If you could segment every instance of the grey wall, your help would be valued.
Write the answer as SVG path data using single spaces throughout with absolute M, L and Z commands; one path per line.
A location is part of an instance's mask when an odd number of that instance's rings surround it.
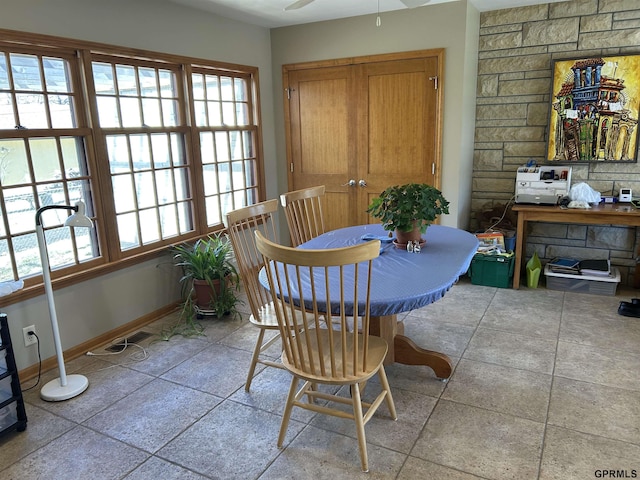
M 259 67 L 260 78 L 262 125 L 266 172 L 276 170 L 273 115 L 271 59 L 269 30 L 218 17 L 214 15 L 161 1 L 147 0 L 22 0 L 14 2 L 3 2 L 0 17 L 0 28 L 51 35 L 228 62 Z M 143 316 L 179 299 L 176 269 L 170 267 L 168 257 L 115 272 L 54 292 L 64 350 L 80 344 Z M 1 308 L 8 315 L 18 368 L 23 369 L 38 362 L 35 347 L 24 348 L 22 338 L 22 328 L 34 324 L 41 341 L 42 359 L 55 355 L 45 297 L 40 297 Z M 273 198 L 279 191 L 275 175 L 267 175 L 267 195 Z M 78 310 L 71 305 L 75 298 L 81 298 L 84 306 Z
M 478 228 L 477 214 L 496 205 L 504 206 L 514 193 L 516 168 L 531 158 L 542 164 L 546 161 L 546 138 L 551 97 L 551 73 L 554 60 L 635 53 L 640 53 L 640 0 L 573 0 L 572 1 L 482 13 L 480 21 L 476 137 L 474 160 L 472 215 L 472 228 Z M 621 271 L 622 283 L 631 285 L 638 243 L 636 228 L 535 223 L 529 224 L 526 254 L 529 258 L 535 251 L 543 261 L 559 256 L 582 258 L 609 258 Z M 597 162 L 574 165 L 572 183 L 585 182 L 603 194 L 610 194 L 615 184 L 615 193 L 621 187 L 631 187 L 636 194 L 640 194 L 640 163 L 625 164 Z
M 442 224 L 466 228 L 469 219 L 474 126 L 477 53 L 477 38 L 479 14 L 475 8 L 465 0 L 455 2 L 385 13 L 381 14 L 382 26 L 376 28 L 375 15 L 364 16 L 275 29 L 271 31 L 274 96 L 275 100 L 277 153 L 280 163 L 279 182 L 286 189 L 286 154 L 283 109 L 282 65 L 292 63 L 426 49 L 445 48 L 445 77 L 442 83 L 445 89 L 444 102 L 442 191 L 451 202 L 450 213 L 441 218 Z

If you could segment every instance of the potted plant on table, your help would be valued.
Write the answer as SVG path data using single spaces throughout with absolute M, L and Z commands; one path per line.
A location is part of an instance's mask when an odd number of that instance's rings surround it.
M 395 231 L 396 245 L 405 248 L 408 242 L 417 242 L 422 245 L 424 241 L 421 237 L 426 231 L 428 226 L 434 222 L 439 215 L 449 213 L 448 207 L 449 203 L 439 189 L 427 184 L 410 183 L 408 184 L 391 186 L 386 189 L 377 197 L 373 199 L 367 209 L 368 213 L 381 220 L 384 229 L 388 231 Z
M 240 282 L 236 267 L 232 261 L 233 257 L 232 246 L 225 234 L 214 234 L 193 243 L 184 243 L 171 247 L 175 265 L 182 268 L 183 274 L 180 280 L 182 285 L 184 302 L 182 308 L 179 324 L 171 329 L 169 336 L 178 333 L 185 335 L 201 335 L 203 328 L 194 320 L 205 315 L 214 315 L 219 318 L 229 314 L 237 314 L 236 306 L 240 301 L 237 294 Z

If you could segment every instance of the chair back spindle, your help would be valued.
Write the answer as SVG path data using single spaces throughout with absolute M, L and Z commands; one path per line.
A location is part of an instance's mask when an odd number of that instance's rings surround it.
M 285 193 L 280 196 L 281 202 L 284 209 L 292 243 L 292 246 L 296 247 L 324 233 L 325 229 L 322 204 L 325 191 L 325 186 L 322 185 Z

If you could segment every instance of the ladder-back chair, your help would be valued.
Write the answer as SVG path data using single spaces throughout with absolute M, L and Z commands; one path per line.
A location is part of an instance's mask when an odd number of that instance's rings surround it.
M 368 459 L 364 427 L 384 400 L 393 419 L 398 418 L 383 365 L 389 347 L 384 339 L 369 334 L 370 314 L 369 310 L 372 260 L 379 255 L 380 242 L 376 240 L 350 247 L 321 250 L 298 249 L 279 245 L 267 239 L 258 232 L 256 236 L 257 247 L 264 257 L 265 275 L 272 295 L 283 346 L 282 363 L 293 376 L 285 407 L 277 445 L 283 445 L 293 406 L 320 413 L 353 420 L 356 425 L 362 471 L 368 471 Z M 381 391 L 370 404 L 361 400 L 361 385 L 376 374 L 380 377 Z M 350 386 L 350 397 L 322 392 L 317 385 Z M 361 328 L 347 328 L 350 317 L 360 317 Z M 329 309 L 333 318 L 329 329 L 322 320 Z M 332 406 L 336 403 L 352 405 L 352 412 Z M 317 403 L 316 399 L 328 401 L 326 405 Z
M 278 331 L 277 319 L 274 312 L 270 293 L 258 282 L 258 274 L 263 265 L 263 256 L 256 250 L 255 237 L 255 232 L 259 231 L 267 238 L 273 241 L 277 241 L 276 224 L 274 214 L 279 209 L 277 199 L 273 199 L 235 210 L 227 213 L 225 217 L 225 223 L 233 248 L 238 267 L 238 271 L 247 296 L 251 311 L 250 322 L 260 329 L 254 349 L 245 387 L 246 392 L 250 390 L 251 383 L 258 363 L 279 368 L 283 368 L 282 364 L 261 356 L 263 352 L 276 342 L 280 341 L 279 333 L 265 342 L 265 334 L 267 330 Z
M 280 196 L 281 203 L 284 209 L 291 239 L 292 246 L 296 247 L 303 243 L 316 237 L 325 232 L 322 203 L 325 192 L 325 186 L 322 185 L 285 193 Z

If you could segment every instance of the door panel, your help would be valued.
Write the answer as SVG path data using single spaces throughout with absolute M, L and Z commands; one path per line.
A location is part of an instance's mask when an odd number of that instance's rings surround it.
M 325 185 L 325 217 L 327 231 L 351 225 L 353 214 L 350 209 L 354 208 L 351 189 L 346 182 L 355 175 L 355 149 L 352 99 L 353 80 L 353 70 L 347 66 L 295 71 L 289 73 L 288 84 L 291 92 L 289 101 L 291 156 L 290 181 L 289 190 L 296 190 L 317 185 Z
M 438 75 L 436 58 L 427 58 L 367 64 L 360 66 L 360 78 L 366 79 L 366 88 L 360 92 L 358 112 L 360 116 L 361 134 L 359 138 L 358 177 L 366 181 L 367 187 L 358 189 L 359 193 L 356 200 L 358 214 L 354 223 L 370 223 L 376 221 L 365 213 L 367 204 L 388 186 L 413 182 L 435 184 L 435 179 L 432 173 L 438 158 L 435 142 L 436 138 L 437 112 L 435 107 L 438 93 L 434 81 L 429 79 Z
M 443 92 L 435 87 L 442 68 L 442 51 L 430 51 L 423 56 L 394 55 L 352 59 L 352 63 L 338 66 L 333 65 L 296 65 L 285 69 L 284 80 L 291 94 L 285 101 L 285 116 L 290 170 L 289 175 L 289 189 L 293 190 L 321 184 L 326 188 L 326 217 L 328 230 L 356 224 L 376 222 L 365 213 L 370 201 L 388 186 L 401 183 L 424 182 L 439 187 L 440 157 L 440 105 Z M 356 181 L 354 186 L 347 185 L 350 180 Z

